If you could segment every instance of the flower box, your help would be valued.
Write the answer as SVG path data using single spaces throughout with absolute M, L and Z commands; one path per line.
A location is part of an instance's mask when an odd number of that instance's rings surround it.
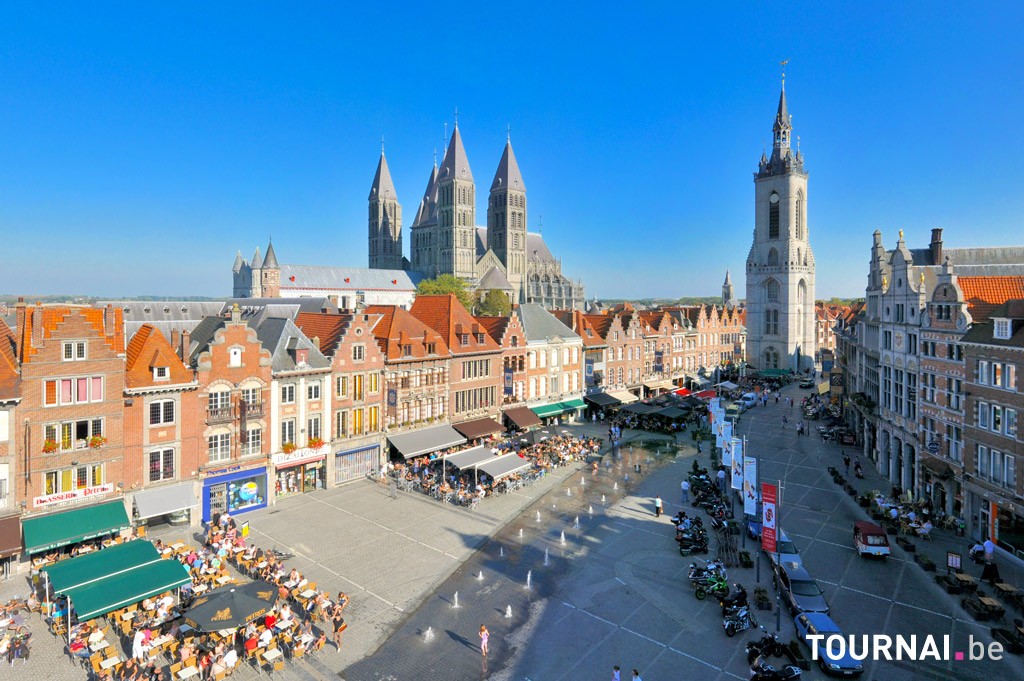
M 282 451 L 287 454 L 294 452 L 297 446 L 292 442 L 287 442 L 282 445 Z
M 53 453 L 59 450 L 59 444 L 52 440 L 46 440 L 43 445 L 42 450 L 44 454 L 48 454 Z
M 88 439 L 88 446 L 93 449 L 99 449 L 107 443 L 107 438 L 100 436 L 93 436 Z
M 325 443 L 323 439 L 318 437 L 313 437 L 308 440 L 307 444 L 308 448 L 314 450 L 318 450 L 323 447 Z

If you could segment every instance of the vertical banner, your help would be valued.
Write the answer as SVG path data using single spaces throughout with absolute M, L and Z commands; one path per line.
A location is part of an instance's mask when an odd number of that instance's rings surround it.
M 732 490 L 741 490 L 743 487 L 744 445 L 744 441 L 736 438 L 732 438 L 732 452 L 731 467 L 732 471 L 731 486 Z
M 721 466 L 726 467 L 731 467 L 731 465 L 733 454 L 733 440 L 730 438 L 722 440 Z
M 732 435 L 733 424 L 723 419 L 720 422 L 720 438 L 718 444 L 719 447 L 724 449 L 726 443 L 731 441 Z M 723 466 L 725 463 L 723 460 Z
M 513 395 L 514 389 L 514 375 L 512 367 L 506 367 L 504 370 L 504 395 L 509 396 Z
M 755 516 L 757 512 L 757 459 L 749 456 L 744 456 L 743 477 L 743 488 L 744 510 L 745 515 Z
M 720 410 L 720 398 L 716 397 L 710 399 L 709 406 L 709 411 L 716 412 Z
M 776 552 L 777 486 L 772 484 L 762 483 L 761 488 L 763 512 L 762 513 L 762 549 L 768 553 L 772 553 Z

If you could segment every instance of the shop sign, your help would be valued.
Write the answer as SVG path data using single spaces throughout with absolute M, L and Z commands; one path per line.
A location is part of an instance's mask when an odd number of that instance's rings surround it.
M 238 471 L 242 469 L 242 465 L 240 464 L 225 467 L 225 468 L 209 470 L 205 471 L 205 475 L 208 477 L 212 477 L 234 472 Z
M 34 507 L 42 507 L 65 502 L 81 500 L 92 496 L 108 494 L 114 492 L 114 487 L 113 483 L 107 483 L 102 485 L 84 488 L 76 490 L 40 496 L 33 499 L 33 503 Z
M 281 467 L 321 459 L 325 457 L 325 453 L 316 451 L 309 448 L 298 448 L 289 453 L 277 453 L 272 455 L 272 462 L 277 467 Z

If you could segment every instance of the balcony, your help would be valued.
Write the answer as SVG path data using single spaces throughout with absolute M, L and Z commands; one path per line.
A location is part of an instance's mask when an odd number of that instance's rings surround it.
M 218 423 L 224 423 L 231 422 L 233 417 L 232 412 L 233 411 L 231 406 L 227 406 L 223 407 L 208 407 L 207 422 L 211 424 Z
M 261 418 L 264 414 L 264 405 L 262 401 L 258 402 L 243 402 L 245 413 L 247 418 Z

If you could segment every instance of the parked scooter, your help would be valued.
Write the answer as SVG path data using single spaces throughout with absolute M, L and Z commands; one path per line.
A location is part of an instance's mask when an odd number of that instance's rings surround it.
M 778 669 L 767 662 L 763 656 L 759 656 L 755 661 L 751 667 L 751 681 L 790 681 L 801 678 L 802 671 L 798 666 L 790 664 Z
M 738 611 L 723 618 L 723 627 L 727 636 L 732 637 L 738 632 L 746 630 L 757 626 L 757 621 L 747 606 L 743 606 Z
M 783 646 L 776 633 L 768 633 L 764 626 L 759 627 L 764 634 L 761 639 L 748 641 L 745 648 L 747 653 L 748 663 L 753 664 L 756 659 L 760 656 L 767 658 L 783 655 Z

